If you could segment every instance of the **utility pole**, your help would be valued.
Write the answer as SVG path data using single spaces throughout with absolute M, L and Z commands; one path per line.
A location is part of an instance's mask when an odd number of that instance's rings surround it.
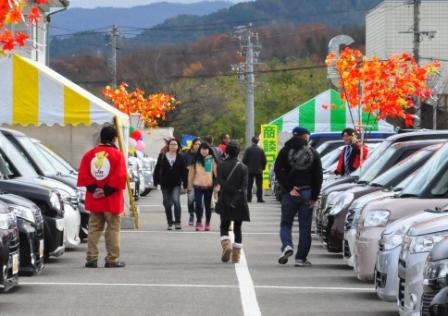
M 111 62 L 112 81 L 112 85 L 114 89 L 117 88 L 117 51 L 118 47 L 117 46 L 118 38 L 119 34 L 117 25 L 113 25 L 111 35 L 111 49 L 112 47 Z
M 420 10 L 421 0 L 413 0 L 413 55 L 417 64 L 419 64 L 420 55 L 419 50 L 420 52 L 420 43 L 421 39 L 420 24 Z M 422 128 L 422 111 L 421 106 L 422 106 L 420 97 L 416 97 L 416 119 L 414 124 L 414 128 Z
M 240 40 L 240 52 L 242 56 L 245 56 L 245 61 L 236 65 L 232 65 L 232 70 L 238 73 L 241 84 L 245 84 L 246 88 L 246 98 L 245 115 L 246 119 L 245 138 L 245 145 L 246 147 L 250 146 L 252 137 L 255 136 L 255 122 L 254 99 L 255 83 L 254 64 L 258 63 L 258 59 L 261 49 L 259 42 L 258 34 L 251 31 L 251 23 L 247 26 L 242 26 L 236 27 L 235 36 Z

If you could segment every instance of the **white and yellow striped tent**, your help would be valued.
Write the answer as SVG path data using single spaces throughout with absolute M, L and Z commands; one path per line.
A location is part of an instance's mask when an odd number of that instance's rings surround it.
M 14 54 L 9 58 L 0 58 L 0 119 L 1 123 L 7 123 L 13 125 L 70 125 L 76 126 L 80 124 L 89 125 L 93 123 L 102 124 L 112 121 L 114 116 L 118 116 L 123 124 L 127 125 L 128 120 L 126 115 L 56 72 L 50 68 L 26 58 Z
M 112 123 L 116 117 L 123 135 L 128 135 L 129 117 L 107 103 L 46 66 L 21 56 L 13 55 L 7 58 L 0 58 L 0 125 L 11 127 L 22 131 L 29 135 L 40 139 L 53 148 L 76 166 L 85 150 L 96 143 L 100 127 L 107 123 Z

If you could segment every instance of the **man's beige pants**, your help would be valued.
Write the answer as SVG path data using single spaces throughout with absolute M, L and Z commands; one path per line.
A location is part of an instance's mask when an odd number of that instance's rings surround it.
M 120 215 L 116 215 L 106 212 L 102 213 L 90 213 L 88 238 L 87 257 L 86 262 L 97 261 L 99 253 L 98 248 L 98 243 L 106 225 L 107 224 L 105 232 L 105 243 L 107 254 L 105 261 L 111 263 L 116 262 L 120 254 L 120 224 L 121 220 Z

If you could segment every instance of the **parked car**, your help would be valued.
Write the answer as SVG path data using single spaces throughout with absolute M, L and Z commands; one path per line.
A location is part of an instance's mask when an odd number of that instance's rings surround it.
M 78 246 L 81 241 L 79 234 L 81 222 L 81 217 L 79 209 L 80 205 L 80 193 L 76 185 L 76 178 L 72 175 L 64 175 L 60 173 L 30 138 L 21 132 L 0 127 L 0 131 L 29 163 L 33 167 L 37 174 L 47 179 L 53 179 L 55 184 L 63 197 L 65 205 L 64 210 L 65 210 L 64 217 L 65 228 L 64 241 L 67 246 Z
M 135 201 L 139 201 L 140 193 L 142 193 L 142 182 L 145 180 L 142 180 L 143 174 L 142 176 L 140 164 L 142 164 L 141 163 L 138 158 L 133 156 L 129 156 L 127 164 L 128 164 L 128 173 L 130 181 L 131 186 L 131 190 Z
M 448 215 L 448 208 L 444 209 L 434 208 L 436 209 L 427 209 L 410 216 L 399 219 L 387 225 L 381 235 L 381 239 L 379 241 L 379 248 L 376 259 L 375 270 L 375 286 L 377 295 L 380 299 L 393 302 L 393 301 L 397 302 L 398 286 L 398 263 L 399 257 L 402 247 L 403 238 L 408 230 L 412 225 L 432 219 L 442 217 Z
M 66 161 L 63 158 L 36 139 L 31 139 L 36 146 L 39 150 L 46 158 L 53 167 L 57 170 L 58 174 L 64 177 L 68 178 L 72 178 L 72 186 L 74 185 L 76 188 L 77 176 L 77 171 Z M 78 206 L 77 208 L 80 214 L 80 220 L 79 239 L 81 242 L 88 237 L 88 225 L 90 216 L 90 212 L 85 209 L 85 203 L 86 187 L 78 187 L 76 191 L 78 195 Z M 77 221 L 76 216 L 73 221 L 73 224 L 67 225 L 71 227 L 76 227 Z M 72 238 L 76 238 L 76 234 L 69 234 L 75 236 Z
M 354 267 L 355 263 L 356 249 L 355 245 L 359 220 L 362 209 L 369 203 L 375 201 L 377 202 L 389 198 L 398 196 L 402 189 L 408 185 L 413 179 L 415 177 L 416 171 L 409 175 L 393 188 L 389 188 L 367 194 L 358 198 L 352 202 L 349 209 L 345 220 L 344 229 L 343 255 L 343 259 L 349 266 Z
M 154 170 L 157 159 L 153 158 L 147 156 L 142 154 L 142 155 L 137 157 L 142 161 L 142 167 L 141 169 L 143 177 L 143 191 L 139 194 L 142 196 L 146 196 L 152 190 L 156 188 L 154 184 L 153 175 Z
M 334 186 L 326 192 L 336 192 L 331 196 L 336 198 L 335 202 L 328 199 L 326 210 L 320 213 L 322 227 L 321 236 L 329 252 L 341 252 L 344 238 L 344 224 L 348 209 L 353 200 L 368 193 L 396 185 L 398 182 L 424 163 L 427 158 L 433 153 L 435 149 L 429 149 L 422 152 L 415 157 L 415 159 L 406 160 L 404 164 L 399 164 L 399 162 L 426 146 L 435 144 L 441 140 L 422 140 L 418 141 L 411 141 L 399 142 L 392 144 L 384 152 L 381 158 L 371 165 L 366 172 L 365 169 L 355 183 L 347 183 Z M 386 172 L 393 167 L 391 173 L 386 173 L 384 177 L 375 183 L 375 178 L 381 174 Z
M 423 291 L 420 310 L 422 316 L 441 316 L 448 315 L 448 238 L 444 238 L 433 247 L 430 251 L 424 266 L 423 283 Z
M 0 192 L 0 200 L 8 205 L 8 209 L 15 214 L 17 220 L 17 224 L 20 240 L 20 263 L 19 274 L 29 276 L 41 272 L 44 268 L 44 220 L 41 211 L 37 205 L 28 199 L 12 194 Z
M 44 224 L 45 256 L 59 256 L 64 253 L 65 247 L 63 238 L 64 232 L 64 203 L 60 194 L 64 190 L 57 190 L 56 185 L 61 183 L 57 181 L 40 178 L 26 160 L 20 154 L 14 146 L 0 133 L 0 190 L 27 198 L 34 202 L 41 210 L 44 220 Z
M 19 254 L 20 242 L 15 215 L 9 211 L 6 204 L 0 201 L 0 290 L 5 292 L 9 290 L 18 283 L 19 261 Z
M 370 281 L 374 279 L 374 272 L 379 239 L 383 230 L 386 225 L 400 218 L 412 215 L 424 209 L 430 208 L 441 207 L 447 204 L 448 192 L 448 143 L 445 143 L 418 171 L 412 181 L 402 190 L 398 196 L 384 199 L 381 201 L 368 203 L 363 209 L 359 220 L 355 246 L 356 250 L 355 263 L 354 267 L 357 278 L 361 280 Z
M 322 144 L 328 141 L 336 140 L 340 140 L 342 139 L 341 132 L 324 132 L 320 133 L 311 133 L 310 138 L 310 145 L 315 148 L 319 147 Z M 368 132 L 365 136 L 366 140 L 377 139 L 386 139 L 386 138 L 396 134 L 397 133 L 391 132 Z
M 408 316 L 413 315 L 420 315 L 420 307 L 423 290 L 423 282 L 424 268 L 427 257 L 433 246 L 444 238 L 448 236 L 448 215 L 415 224 L 410 227 L 404 238 L 401 252 L 400 252 L 398 268 L 398 297 L 397 301 L 400 315 L 404 315 Z

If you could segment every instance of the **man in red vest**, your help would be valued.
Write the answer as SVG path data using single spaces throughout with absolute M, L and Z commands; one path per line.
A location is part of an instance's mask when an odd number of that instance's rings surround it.
M 337 166 L 334 174 L 343 175 L 348 175 L 352 172 L 359 168 L 360 164 L 367 158 L 368 152 L 368 147 L 357 140 L 355 130 L 351 128 L 347 128 L 342 131 L 341 135 L 343 139 L 346 146 L 343 149 L 339 157 Z
M 84 154 L 80 164 L 78 176 L 77 186 L 84 186 L 87 188 L 85 204 L 85 208 L 90 212 L 87 255 L 85 267 L 90 268 L 97 268 L 97 263 L 99 254 L 97 245 L 105 227 L 105 240 L 107 255 L 105 258 L 105 268 L 120 268 L 125 266 L 124 262 L 118 260 L 120 253 L 120 216 L 124 210 L 124 198 L 123 191 L 126 186 L 126 172 L 125 158 L 121 152 L 117 147 L 116 143 L 118 134 L 114 126 L 109 125 L 102 128 L 100 135 L 100 144 L 95 147 Z

